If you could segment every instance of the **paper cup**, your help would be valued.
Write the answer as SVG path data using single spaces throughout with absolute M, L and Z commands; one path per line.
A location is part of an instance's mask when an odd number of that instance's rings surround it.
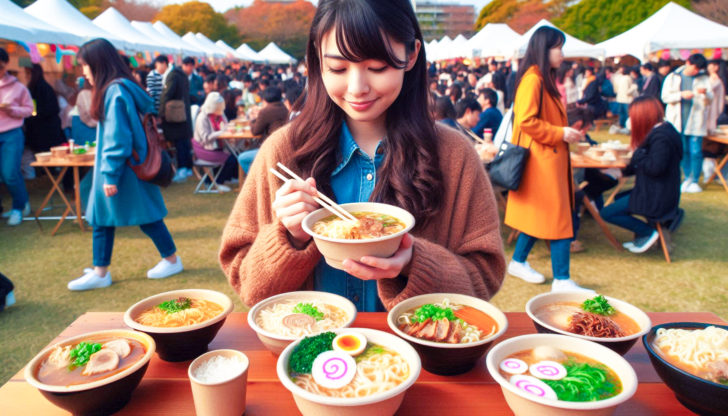
M 189 366 L 188 373 L 192 390 L 196 415 L 201 416 L 240 416 L 245 412 L 246 404 L 246 396 L 249 359 L 243 352 L 229 349 L 209 351 L 195 359 Z M 197 375 L 197 371 L 202 364 L 217 356 L 228 358 L 236 358 L 242 362 L 242 370 L 231 377 L 213 381 L 203 382 Z

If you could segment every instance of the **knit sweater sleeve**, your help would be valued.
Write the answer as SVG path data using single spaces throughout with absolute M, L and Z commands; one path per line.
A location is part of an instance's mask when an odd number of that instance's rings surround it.
M 385 307 L 389 309 L 404 299 L 421 294 L 442 292 L 466 294 L 488 300 L 494 296 L 503 282 L 505 271 L 505 260 L 499 226 L 499 217 L 491 184 L 477 155 L 469 144 L 458 138 L 463 145 L 449 146 L 455 140 L 450 138 L 446 141 L 449 148 L 446 155 L 441 151 L 443 175 L 446 175 L 444 204 L 436 219 L 425 227 L 421 235 L 415 234 L 413 256 L 406 275 L 393 279 L 379 280 L 379 295 Z
M 267 140 L 261 148 L 258 154 L 231 213 L 223 233 L 219 258 L 222 268 L 230 284 L 246 305 L 252 305 L 261 300 L 276 294 L 300 289 L 306 282 L 321 256 L 314 243 L 310 241 L 302 250 L 295 249 L 289 241 L 287 231 L 272 211 L 272 203 L 275 197 L 275 192 L 281 184 L 268 170 L 279 160 L 286 160 L 285 128 L 274 134 L 275 140 Z

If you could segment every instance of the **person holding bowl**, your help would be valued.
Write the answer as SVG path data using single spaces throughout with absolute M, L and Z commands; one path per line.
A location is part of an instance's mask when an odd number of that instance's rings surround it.
M 319 2 L 307 44 L 308 94 L 299 116 L 264 142 L 224 229 L 219 259 L 228 280 L 243 302 L 250 305 L 278 293 L 308 288 L 340 294 L 352 300 L 359 311 L 382 311 L 411 296 L 434 292 L 456 292 L 488 299 L 496 293 L 503 280 L 505 265 L 496 206 L 491 185 L 476 153 L 466 138 L 454 130 L 435 123 L 428 110 L 427 71 L 422 35 L 409 0 L 386 1 L 323 0 Z M 405 235 L 396 253 L 389 258 L 365 257 L 344 260 L 344 272 L 328 266 L 302 225 L 304 218 L 319 207 L 313 198 L 317 189 L 341 203 L 373 201 L 399 206 L 414 215 L 417 223 L 411 234 Z M 282 183 L 268 171 L 280 161 L 307 180 Z

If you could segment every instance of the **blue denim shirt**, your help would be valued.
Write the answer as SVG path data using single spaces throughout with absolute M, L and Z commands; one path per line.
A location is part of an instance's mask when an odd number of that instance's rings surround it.
M 374 189 L 377 178 L 377 170 L 381 165 L 384 157 L 381 141 L 378 146 L 373 160 L 360 148 L 354 140 L 347 125 L 343 122 L 339 142 L 339 163 L 332 173 L 331 184 L 337 203 L 368 202 Z M 314 289 L 337 294 L 346 297 L 354 303 L 358 311 L 367 312 L 381 311 L 385 310 L 378 296 L 376 281 L 365 281 L 352 276 L 345 272 L 329 266 L 322 258 L 314 269 Z

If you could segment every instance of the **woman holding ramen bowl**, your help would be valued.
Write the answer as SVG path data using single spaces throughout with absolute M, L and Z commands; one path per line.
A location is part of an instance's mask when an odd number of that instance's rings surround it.
M 337 293 L 350 299 L 360 311 L 381 311 L 406 298 L 425 293 L 456 292 L 488 299 L 496 293 L 503 281 L 505 265 L 498 216 L 491 186 L 480 161 L 467 139 L 455 130 L 434 123 L 428 110 L 427 74 L 422 35 L 409 0 L 386 1 L 356 0 L 321 0 L 312 24 L 306 55 L 309 76 L 307 98 L 297 118 L 271 135 L 261 148 L 225 227 L 220 254 L 221 267 L 243 302 L 249 305 L 276 294 L 305 288 Z M 344 272 L 326 264 L 310 236 L 302 228 L 303 218 L 320 207 L 313 199 L 317 190 L 341 203 L 372 201 L 398 206 L 410 212 L 417 221 L 412 233 L 404 236 L 398 250 L 389 259 L 368 256 L 343 260 Z M 281 182 L 268 170 L 281 162 L 307 180 Z

